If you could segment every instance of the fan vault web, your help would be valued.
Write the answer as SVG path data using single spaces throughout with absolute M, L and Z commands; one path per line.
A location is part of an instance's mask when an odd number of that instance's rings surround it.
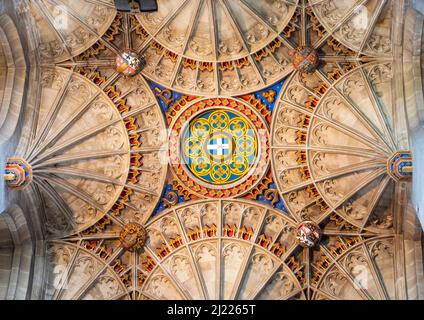
M 393 192 L 401 177 L 390 171 L 389 159 L 399 151 L 394 131 L 392 86 L 394 55 L 391 27 L 394 1 L 275 0 L 259 2 L 251 0 L 161 0 L 158 12 L 138 14 L 115 12 L 112 1 L 87 1 L 44 0 L 31 3 L 29 8 L 40 36 L 38 111 L 34 124 L 36 129 L 25 153 L 21 155 L 32 167 L 33 181 L 30 188 L 43 204 L 48 238 L 50 269 L 46 298 L 55 299 L 397 299 L 394 244 L 395 223 Z M 254 173 L 228 186 L 212 186 L 191 176 L 183 165 L 168 163 L 162 159 L 179 160 L 178 147 L 173 145 L 185 123 L 212 107 L 233 110 L 258 132 L 256 160 L 249 163 Z M 140 74 L 129 79 L 115 69 L 116 54 L 130 48 L 144 57 L 147 63 Z M 122 232 L 131 223 L 141 224 L 147 232 L 146 242 L 138 251 L 122 247 Z M 307 220 L 322 229 L 322 237 L 315 247 L 302 247 L 296 237 L 297 228 Z M 300 72 L 290 58 L 298 47 L 315 49 L 319 59 L 309 73 Z M 68 28 L 57 28 L 56 6 L 66 7 Z

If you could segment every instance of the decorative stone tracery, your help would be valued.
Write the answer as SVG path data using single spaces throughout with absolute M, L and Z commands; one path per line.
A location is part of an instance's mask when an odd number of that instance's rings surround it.
M 63 43 L 69 54 L 50 56 L 57 66 L 43 69 L 40 110 L 33 140 L 26 155 L 34 169 L 34 188 L 45 205 L 47 228 L 57 240 L 49 241 L 51 266 L 47 297 L 57 299 L 392 299 L 398 297 L 395 232 L 397 219 L 392 196 L 399 180 L 410 173 L 410 158 L 403 159 L 394 136 L 392 83 L 396 68 L 392 55 L 391 25 L 393 1 L 267 1 L 259 8 L 256 1 L 182 1 L 161 0 L 158 12 L 134 15 L 114 12 L 100 23 L 104 30 L 92 39 L 81 31 L 81 38 Z M 233 117 L 241 121 L 233 131 L 249 127 L 255 132 L 247 138 L 256 142 L 256 149 L 246 157 L 247 169 L 232 179 L 223 175 L 214 183 L 181 161 L 184 141 L 195 135 L 184 136 L 186 127 L 192 125 L 195 132 L 217 110 L 218 118 Z M 123 48 L 132 48 L 147 59 L 142 75 L 166 87 L 151 84 L 161 101 L 161 108 L 141 76 L 125 77 L 115 68 L 116 58 Z M 201 138 L 199 131 L 190 152 L 215 150 L 219 164 L 237 145 L 237 139 L 231 140 L 225 127 L 215 136 L 220 142 Z M 289 74 L 280 92 L 277 86 L 249 95 L 233 97 L 267 87 Z M 291 65 L 289 53 L 295 48 L 311 48 L 297 56 Z M 45 5 L 56 0 L 45 0 L 31 10 L 46 14 Z M 170 159 L 171 172 L 166 180 L 166 153 Z M 206 172 L 209 164 L 205 161 L 193 164 Z M 109 8 L 112 3 L 103 0 L 96 10 Z M 166 147 L 165 125 L 171 129 Z M 158 202 L 163 213 L 154 216 Z M 94 98 L 87 104 L 82 97 Z M 267 121 L 271 124 L 270 141 Z M 79 16 L 70 10 L 72 19 Z M 185 96 L 172 90 L 190 94 Z
M 166 173 L 166 162 L 161 161 L 159 152 L 164 143 L 161 135 L 164 128 L 164 121 L 161 112 L 145 82 L 140 76 L 132 77 L 132 89 L 127 95 L 128 104 L 117 106 L 109 96 L 114 87 L 107 87 L 103 90 L 81 75 L 63 68 L 57 67 L 42 69 L 41 93 L 42 92 L 36 133 L 24 157 L 32 166 L 33 185 L 46 204 L 47 229 L 49 234 L 64 236 L 87 229 L 105 228 L 112 220 L 118 221 L 122 226 L 130 222 L 143 224 L 152 213 L 159 200 Z M 114 86 L 127 85 L 127 81 L 123 78 Z M 144 99 L 139 99 L 140 93 L 144 93 Z
M 286 39 L 291 35 L 295 23 L 289 21 L 294 15 L 298 1 L 287 1 L 273 0 L 260 3 L 254 0 L 236 1 L 158 0 L 158 12 L 137 14 L 137 19 L 140 24 L 138 48 L 146 56 L 147 65 L 143 72 L 146 77 L 177 91 L 205 96 L 241 94 L 264 88 L 288 74 L 292 70 L 288 53 L 292 46 Z

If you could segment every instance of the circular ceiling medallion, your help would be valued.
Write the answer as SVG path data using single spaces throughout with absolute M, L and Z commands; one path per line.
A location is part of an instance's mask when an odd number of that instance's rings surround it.
M 186 167 L 195 177 L 207 183 L 215 185 L 221 185 L 234 183 L 244 177 L 254 165 L 257 157 L 257 149 L 258 141 L 256 132 L 246 117 L 231 110 L 221 109 L 220 107 L 202 112 L 192 119 L 186 127 L 183 133 L 181 142 L 182 146 L 182 153 Z
M 262 178 L 268 165 L 268 130 L 264 121 L 258 113 L 248 105 L 236 99 L 222 98 L 196 100 L 179 113 L 171 125 L 170 144 L 170 154 L 171 166 L 176 176 L 186 187 L 200 196 L 213 197 L 232 197 L 248 191 Z

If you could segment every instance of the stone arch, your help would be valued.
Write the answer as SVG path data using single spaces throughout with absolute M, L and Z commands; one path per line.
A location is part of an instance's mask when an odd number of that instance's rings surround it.
M 13 205 L 0 215 L 0 242 L 1 246 L 0 257 L 0 299 L 28 299 L 30 292 L 34 254 L 34 244 L 31 237 L 30 229 L 28 225 L 23 211 L 19 206 Z
M 14 23 L 10 16 L 4 14 L 0 16 L 0 143 L 2 143 L 10 138 L 14 132 L 21 112 L 26 76 L 27 67 L 21 41 L 18 32 Z

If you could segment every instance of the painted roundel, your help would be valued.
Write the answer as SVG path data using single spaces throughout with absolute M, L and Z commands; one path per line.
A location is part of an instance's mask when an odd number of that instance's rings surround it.
M 268 129 L 266 124 L 259 113 L 244 101 L 232 98 L 211 98 L 209 99 L 197 99 L 186 105 L 176 112 L 171 124 L 170 150 L 171 167 L 179 181 L 188 189 L 200 196 L 209 197 L 230 197 L 243 194 L 255 186 L 264 175 L 268 165 Z
M 239 180 L 248 174 L 249 170 L 254 166 L 257 155 L 257 149 L 258 143 L 256 131 L 246 118 L 242 115 L 231 110 L 218 107 L 201 113 L 193 118 L 184 131 L 182 137 L 182 153 L 185 165 L 194 176 L 202 181 L 215 185 L 231 184 Z

